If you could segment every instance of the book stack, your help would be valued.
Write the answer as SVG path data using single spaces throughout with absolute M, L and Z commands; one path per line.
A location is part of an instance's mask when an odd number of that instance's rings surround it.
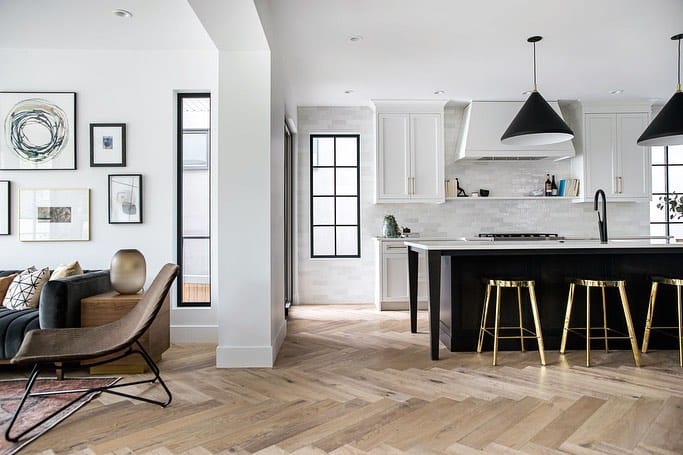
M 579 189 L 580 183 L 579 179 L 564 179 L 560 181 L 558 192 L 558 196 L 571 197 L 577 197 L 579 194 Z
M 455 179 L 453 180 L 449 179 L 445 181 L 445 194 L 446 198 L 453 198 L 457 197 L 457 184 Z

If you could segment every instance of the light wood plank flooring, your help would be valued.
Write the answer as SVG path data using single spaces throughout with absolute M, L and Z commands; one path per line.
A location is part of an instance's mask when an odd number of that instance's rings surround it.
M 498 367 L 490 367 L 491 353 L 451 353 L 441 348 L 442 361 L 429 361 L 425 314 L 420 314 L 420 334 L 410 334 L 407 312 L 378 313 L 368 306 L 301 306 L 292 308 L 287 338 L 274 369 L 217 370 L 214 366 L 214 345 L 174 345 L 160 366 L 176 398 L 167 410 L 106 395 L 96 400 L 27 448 L 27 452 L 98 454 L 178 454 L 199 455 L 221 453 L 274 455 L 289 454 L 458 454 L 485 453 L 506 454 L 531 453 L 683 454 L 683 372 L 678 366 L 676 351 L 651 352 L 643 356 L 643 368 L 634 368 L 630 352 L 594 352 L 594 367 L 584 368 L 584 352 L 571 352 L 563 359 L 555 352 L 548 352 L 548 367 L 539 367 L 537 352 L 501 352 Z

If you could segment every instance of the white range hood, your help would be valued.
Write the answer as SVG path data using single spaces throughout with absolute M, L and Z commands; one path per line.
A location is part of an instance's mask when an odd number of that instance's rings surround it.
M 506 145 L 501 142 L 500 138 L 522 106 L 524 102 L 508 101 L 474 101 L 465 108 L 457 150 L 457 159 L 482 160 L 534 160 L 547 159 L 558 160 L 573 157 L 575 153 L 572 141 L 540 146 L 524 146 Z M 562 117 L 559 105 L 555 100 L 548 103 Z

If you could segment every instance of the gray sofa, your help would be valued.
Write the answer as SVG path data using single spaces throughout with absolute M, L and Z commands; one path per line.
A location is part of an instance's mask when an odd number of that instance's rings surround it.
M 88 271 L 81 275 L 50 281 L 43 287 L 38 308 L 25 310 L 11 310 L 0 306 L 0 359 L 4 360 L 11 359 L 16 353 L 26 333 L 31 330 L 41 328 L 80 327 L 80 302 L 82 298 L 110 291 L 111 287 L 109 271 Z M 0 271 L 0 277 L 9 275 L 18 271 Z

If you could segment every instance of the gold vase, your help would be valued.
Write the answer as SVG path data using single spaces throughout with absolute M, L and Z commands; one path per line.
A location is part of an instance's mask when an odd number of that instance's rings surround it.
M 112 288 L 121 294 L 137 294 L 143 287 L 146 280 L 146 262 L 142 253 L 135 249 L 123 249 L 116 252 L 112 259 L 110 269 L 110 277 Z

